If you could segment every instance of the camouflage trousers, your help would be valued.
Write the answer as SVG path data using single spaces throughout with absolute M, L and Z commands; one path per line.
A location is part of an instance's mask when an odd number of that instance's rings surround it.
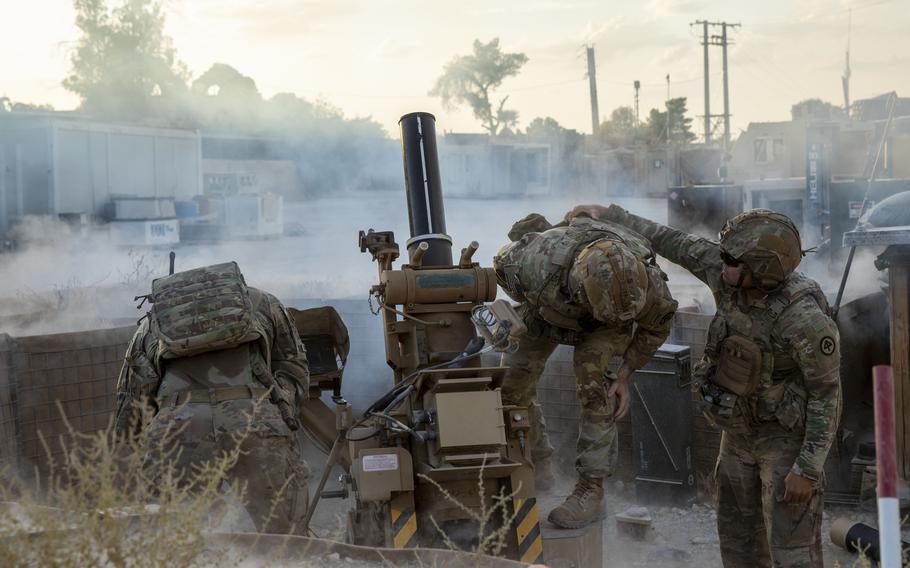
M 578 398 L 582 408 L 580 429 L 576 447 L 576 471 L 590 477 L 608 477 L 614 472 L 618 454 L 618 435 L 612 416 L 614 409 L 614 400 L 607 397 L 610 381 L 606 375 L 611 356 L 624 352 L 631 339 L 627 334 L 604 328 L 588 333 L 579 334 L 574 348 L 573 363 Z M 515 353 L 503 355 L 502 364 L 508 368 L 501 389 L 504 403 L 529 407 L 531 422 L 531 456 L 534 461 L 549 458 L 554 450 L 550 442 L 541 408 L 537 401 L 537 384 L 548 359 L 560 342 L 554 337 L 527 335 L 521 338 L 518 349 Z
M 256 410 L 249 432 L 240 444 L 241 454 L 237 462 L 228 472 L 225 482 L 239 481 L 245 485 L 243 497 L 244 505 L 258 531 L 277 534 L 304 534 L 302 526 L 308 504 L 307 467 L 302 458 L 297 437 L 284 425 L 276 408 L 268 402 L 262 402 Z M 213 405 L 206 403 L 192 403 L 177 407 L 163 407 L 149 426 L 153 444 L 156 437 L 164 436 L 168 428 L 179 433 L 172 435 L 180 451 L 174 463 L 178 471 L 192 471 L 194 466 L 215 459 L 238 446 L 233 434 L 243 432 L 248 423 L 244 412 L 253 412 L 253 403 L 249 400 L 224 401 Z M 155 464 L 154 456 L 150 453 L 146 461 L 150 468 Z
M 817 489 L 808 502 L 790 504 L 781 501 L 784 491 L 784 480 L 800 451 L 804 435 L 802 431 L 786 432 L 775 423 L 769 423 L 757 434 L 746 436 L 723 433 L 716 471 L 717 525 L 724 568 L 754 567 L 809 568 L 822 567 L 821 528 L 823 501 L 823 482 L 819 483 Z

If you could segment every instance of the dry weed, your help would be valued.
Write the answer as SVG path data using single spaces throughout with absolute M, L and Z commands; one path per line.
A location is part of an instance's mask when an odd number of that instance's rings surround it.
M 4 470 L 0 486 L 0 496 L 6 509 L 0 512 L 0 564 L 7 566 L 179 566 L 240 564 L 243 560 L 231 546 L 213 550 L 205 547 L 205 534 L 223 521 L 231 503 L 242 498 L 245 488 L 227 475 L 241 454 L 241 443 L 250 432 L 250 419 L 246 427 L 234 435 L 234 449 L 220 453 L 189 471 L 179 470 L 174 464 L 180 448 L 174 442 L 179 431 L 173 429 L 157 440 L 141 433 L 130 439 L 115 436 L 112 428 L 89 434 L 78 433 L 67 422 L 68 432 L 57 441 L 65 451 L 55 464 L 48 443 L 44 443 L 50 465 L 47 473 L 36 472 L 33 478 L 26 480 L 9 469 Z
M 517 512 L 510 506 L 521 487 L 515 489 L 508 494 L 505 487 L 501 487 L 499 493 L 492 496 L 493 505 L 488 507 L 484 479 L 484 472 L 486 464 L 485 459 L 478 472 L 478 492 L 480 505 L 479 509 L 470 507 L 461 502 L 437 482 L 424 474 L 417 475 L 431 484 L 442 494 L 445 499 L 464 512 L 467 518 L 476 523 L 477 544 L 469 552 L 499 557 L 509 545 L 510 538 Z M 437 522 L 431 514 L 430 520 L 445 545 L 452 550 L 465 551 Z

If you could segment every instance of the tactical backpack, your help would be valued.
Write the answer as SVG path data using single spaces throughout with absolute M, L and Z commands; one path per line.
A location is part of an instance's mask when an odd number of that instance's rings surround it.
M 152 284 L 152 291 L 148 298 L 152 305 L 150 313 L 150 329 L 160 340 L 159 355 L 162 359 L 186 357 L 217 350 L 231 348 L 260 338 L 261 334 L 255 320 L 249 291 L 237 264 L 233 261 L 194 269 L 155 279 Z

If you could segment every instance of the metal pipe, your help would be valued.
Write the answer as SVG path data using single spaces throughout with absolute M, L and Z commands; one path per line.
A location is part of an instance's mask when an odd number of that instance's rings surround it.
M 472 264 L 472 260 L 473 256 L 479 248 L 479 243 L 476 241 L 471 241 L 468 246 L 464 249 L 462 251 L 459 262 L 459 268 L 470 268 Z
M 877 477 L 878 512 L 880 562 L 881 568 L 898 568 L 902 566 L 901 551 L 900 516 L 897 489 L 897 460 L 894 397 L 894 384 L 892 368 L 886 365 L 873 366 L 873 379 Z
M 410 265 L 414 268 L 420 268 L 422 265 L 423 259 L 425 255 L 429 249 L 429 244 L 426 242 L 420 242 L 417 247 L 413 248 L 411 251 Z
M 452 238 L 446 234 L 445 218 L 435 130 L 435 118 L 431 113 L 415 112 L 403 116 L 399 120 L 410 229 L 410 238 L 407 243 L 408 250 L 415 248 L 422 242 L 427 242 L 430 248 L 424 259 L 424 266 L 452 266 Z
M 876 175 L 878 164 L 882 155 L 887 138 L 893 119 L 894 111 L 896 103 L 896 93 L 892 92 L 891 95 L 889 113 L 888 118 L 884 127 L 870 175 L 867 181 L 867 186 L 861 206 L 861 210 L 854 228 L 858 227 L 861 219 L 866 210 Z M 844 269 L 835 303 L 832 309 L 832 317 L 836 321 L 846 284 L 853 261 L 856 245 L 852 245 Z

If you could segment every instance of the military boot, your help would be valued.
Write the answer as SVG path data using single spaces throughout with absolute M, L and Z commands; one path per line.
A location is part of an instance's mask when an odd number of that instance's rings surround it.
M 534 461 L 535 487 L 536 491 L 547 491 L 553 488 L 556 481 L 553 471 L 552 458 L 549 456 Z
M 574 529 L 583 527 L 603 517 L 603 479 L 579 475 L 573 493 L 566 499 L 564 503 L 555 508 L 549 513 L 548 520 L 554 524 L 563 528 Z

